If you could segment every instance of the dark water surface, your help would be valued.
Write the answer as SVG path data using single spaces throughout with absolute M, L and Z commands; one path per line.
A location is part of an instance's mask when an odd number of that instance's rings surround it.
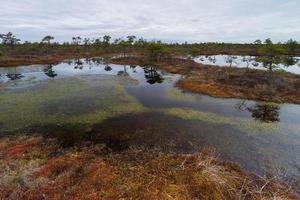
M 0 135 L 10 134 L 41 133 L 60 138 L 67 146 L 82 140 L 98 143 L 104 143 L 113 150 L 121 150 L 135 145 L 158 146 L 164 149 L 189 152 L 199 148 L 214 147 L 221 157 L 235 161 L 249 171 L 262 174 L 266 172 L 278 173 L 283 171 L 290 176 L 298 175 L 300 164 L 300 106 L 292 104 L 279 104 L 231 99 L 215 98 L 183 91 L 174 86 L 181 76 L 162 72 L 151 67 L 104 64 L 101 59 L 91 59 L 66 61 L 57 65 L 36 65 L 5 68 L 0 68 Z

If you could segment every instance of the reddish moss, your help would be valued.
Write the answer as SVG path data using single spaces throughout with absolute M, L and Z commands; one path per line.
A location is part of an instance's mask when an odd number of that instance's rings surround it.
M 236 165 L 228 162 L 224 162 L 215 158 L 210 151 L 204 151 L 200 153 L 190 154 L 185 154 L 165 153 L 158 150 L 148 150 L 143 148 L 135 149 L 131 149 L 118 153 L 106 154 L 101 152 L 98 146 L 91 146 L 74 149 L 61 149 L 60 155 L 52 158 L 46 156 L 42 157 L 38 171 L 34 170 L 19 173 L 18 170 L 23 168 L 24 163 L 30 163 L 32 156 L 16 157 L 15 166 L 11 174 L 21 174 L 11 179 L 4 180 L 7 176 L 6 171 L 1 171 L 0 199 L 98 199 L 213 199 L 272 199 L 276 198 L 289 199 L 296 199 L 292 195 L 292 191 L 287 186 L 280 184 L 274 180 L 264 180 L 260 178 L 249 176 L 245 173 Z M 54 141 L 41 141 L 35 144 L 33 148 L 27 149 L 26 154 L 35 154 L 31 151 L 40 151 L 44 155 L 50 155 L 55 148 L 45 148 L 45 145 L 56 147 Z M 13 164 L 11 159 L 7 162 L 1 162 L 2 166 Z M 10 142 L 12 144 L 22 144 L 18 138 L 16 143 Z M 30 139 L 23 139 L 26 144 Z M 22 182 L 15 181 L 22 179 Z

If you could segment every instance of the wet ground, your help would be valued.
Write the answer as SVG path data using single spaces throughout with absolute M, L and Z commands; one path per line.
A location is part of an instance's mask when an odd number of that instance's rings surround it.
M 64 62 L 57 65 L 43 65 L 21 66 L 13 68 L 0 68 L 0 132 L 3 137 L 14 134 L 28 134 L 37 133 L 59 138 L 63 145 L 75 145 L 81 142 L 104 143 L 112 150 L 121 151 L 132 146 L 138 146 L 159 147 L 167 151 L 173 151 L 190 152 L 200 148 L 214 147 L 221 157 L 237 162 L 248 171 L 262 174 L 268 172 L 287 174 L 291 176 L 299 174 L 300 160 L 300 106 L 293 104 L 279 104 L 232 99 L 216 98 L 184 91 L 174 86 L 181 76 L 162 72 L 152 67 L 147 67 L 105 64 L 102 59 L 91 59 L 73 60 Z

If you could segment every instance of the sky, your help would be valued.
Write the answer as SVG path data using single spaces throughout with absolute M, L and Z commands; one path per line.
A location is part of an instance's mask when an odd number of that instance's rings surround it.
M 36 41 L 40 41 L 43 36 L 48 35 L 54 36 L 56 41 L 70 41 L 73 36 L 77 36 L 95 38 L 108 34 L 115 38 L 130 35 L 134 35 L 150 40 L 155 39 L 170 42 L 252 42 L 257 39 L 261 39 L 272 38 L 273 41 L 285 41 L 292 38 L 300 42 L 300 0 L 8 0 L 0 0 L 0 33 L 6 33 L 10 31 L 23 40 Z

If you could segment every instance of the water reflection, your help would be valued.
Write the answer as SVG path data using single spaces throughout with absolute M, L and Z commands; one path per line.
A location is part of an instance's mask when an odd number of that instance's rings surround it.
M 245 166 L 252 171 L 259 171 L 264 169 L 265 162 L 276 166 L 280 165 L 293 167 L 300 162 L 299 151 L 299 124 L 300 114 L 298 105 L 288 104 L 280 105 L 234 99 L 215 98 L 199 94 L 184 93 L 174 86 L 181 76 L 161 72 L 153 66 L 142 67 L 133 65 L 129 66 L 109 64 L 105 63 L 103 59 L 84 59 L 67 61 L 57 65 L 42 65 L 22 66 L 15 68 L 0 68 L 1 80 L 5 83 L 0 86 L 6 90 L 1 90 L 1 101 L 0 124 L 0 133 L 7 131 L 10 124 L 15 128 L 17 123 L 25 121 L 25 132 L 40 132 L 44 131 L 57 137 L 66 145 L 72 144 L 85 139 L 89 141 L 105 143 L 111 148 L 128 147 L 141 144 L 162 146 L 162 148 L 174 148 L 180 150 L 190 150 L 197 146 L 213 146 L 224 156 Z M 241 59 L 251 66 L 252 60 L 247 56 Z M 239 62 L 240 57 L 229 57 L 232 63 Z M 113 94 L 111 89 L 120 86 L 120 93 Z M 218 63 L 218 57 L 211 56 L 210 61 Z M 23 79 L 20 81 L 9 81 L 7 77 Z M 32 128 L 46 125 L 42 130 L 36 130 Z M 12 89 L 15 95 L 9 94 Z M 52 78 L 52 81 L 42 81 Z M 104 117 L 105 121 L 99 122 Z M 203 60 L 209 59 L 203 56 Z M 74 82 L 78 84 L 74 88 Z
M 279 116 L 280 106 L 276 104 L 269 103 L 265 103 L 257 102 L 254 106 L 252 105 L 248 105 L 245 100 L 241 102 L 236 104 L 235 108 L 241 111 L 246 111 L 250 112 L 253 119 L 258 120 L 262 122 L 279 122 L 280 120 Z
M 234 59 L 237 59 L 235 57 L 228 55 L 226 58 L 225 62 L 229 64 L 229 67 L 231 67 L 234 61 Z M 214 61 L 213 63 L 215 63 Z
M 86 58 L 85 60 L 84 58 L 85 64 L 90 66 L 94 64 L 93 63 L 91 59 L 90 58 Z
M 77 60 L 76 60 L 74 64 L 75 64 L 74 67 L 74 69 L 81 69 L 79 70 L 83 69 L 83 64 L 85 63 L 81 62 L 83 61 L 79 59 Z
M 105 59 L 100 57 L 96 57 L 98 58 L 91 58 L 90 61 L 95 65 L 100 65 L 105 63 Z
M 144 83 L 154 85 L 152 84 L 163 83 L 164 80 L 161 73 L 154 66 L 141 67 L 134 65 L 115 65 L 106 63 L 105 59 L 101 58 L 88 58 L 86 59 L 66 60 L 59 64 L 55 65 L 51 64 L 45 65 L 36 65 L 24 66 L 8 68 L 0 68 L 0 78 L 1 82 L 6 82 L 10 80 L 24 79 L 25 80 L 34 78 L 34 80 L 44 80 L 50 78 L 60 78 L 77 75 L 103 74 L 108 75 L 114 75 L 126 77 L 131 77 L 140 81 Z
M 130 65 L 130 69 L 132 69 L 133 73 L 137 73 L 136 68 L 138 67 L 135 65 Z
M 258 103 L 252 108 L 247 109 L 252 113 L 252 117 L 257 120 L 259 120 L 265 122 L 275 122 L 280 121 L 279 117 L 279 113 L 280 107 L 276 105 L 272 105 L 268 104 Z
M 73 64 L 73 60 L 67 60 L 63 62 L 67 64 L 69 65 L 69 66 Z
M 126 65 L 122 66 L 125 68 L 122 70 L 118 71 L 117 75 L 120 76 L 129 76 L 129 72 L 128 74 L 127 69 Z
M 291 56 L 287 57 L 283 60 L 284 63 L 283 64 L 287 67 L 292 66 L 297 64 L 299 60 L 298 58 L 295 58 Z
M 112 69 L 113 68 L 108 65 L 106 65 L 104 69 L 106 70 L 104 71 L 108 71 L 108 72 L 112 70 Z
M 263 69 L 264 70 L 270 64 L 262 61 L 266 59 L 261 59 L 261 57 L 253 56 L 246 56 L 226 55 L 215 55 L 211 56 L 199 56 L 194 59 L 197 62 L 203 64 L 214 65 L 223 66 L 245 68 Z M 297 74 L 300 74 L 300 57 L 287 56 L 283 59 L 281 59 L 271 64 L 276 67 L 275 68 L 289 72 Z
M 53 65 L 49 64 L 51 65 L 46 66 L 46 68 L 44 70 L 45 75 L 46 75 L 51 78 L 53 78 L 57 76 L 58 75 L 53 69 Z
M 5 76 L 11 80 L 16 80 L 20 79 L 24 77 L 22 74 L 17 73 L 15 74 L 8 74 Z
M 246 68 L 249 68 L 250 64 L 252 60 L 252 57 L 250 56 L 243 56 L 242 61 L 246 63 Z
M 145 77 L 148 83 L 152 84 L 159 83 L 163 83 L 164 80 L 161 74 L 159 74 L 157 70 L 153 67 L 144 67 L 144 69 Z
M 210 62 L 215 63 L 216 63 L 216 59 L 215 56 L 211 57 L 210 55 L 208 58 Z

